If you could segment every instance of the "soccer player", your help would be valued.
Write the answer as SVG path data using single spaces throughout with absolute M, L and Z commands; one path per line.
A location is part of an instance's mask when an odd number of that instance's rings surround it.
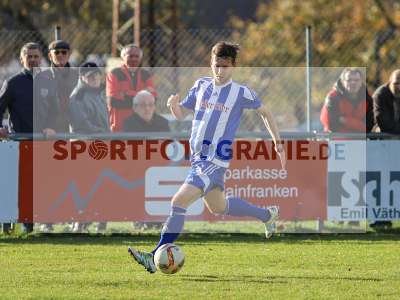
M 280 157 L 282 168 L 285 168 L 286 158 L 281 142 L 277 126 L 270 112 L 262 105 L 260 100 L 251 89 L 232 80 L 232 76 L 236 62 L 239 46 L 226 42 L 219 42 L 213 46 L 211 53 L 211 66 L 213 78 L 203 77 L 197 80 L 186 97 L 180 102 L 179 95 L 171 95 L 168 100 L 167 105 L 177 120 L 182 120 L 190 113 L 194 113 L 190 140 L 191 158 L 191 169 L 184 183 L 173 197 L 171 203 L 171 212 L 162 230 L 159 243 L 152 252 L 143 252 L 129 247 L 128 251 L 137 262 L 145 267 L 148 272 L 153 273 L 157 271 L 152 257 L 158 248 L 167 243 L 172 243 L 176 240 L 183 229 L 185 214 L 188 207 L 200 197 L 204 197 L 205 204 L 211 212 L 215 214 L 235 216 L 248 216 L 256 218 L 265 223 L 265 232 L 268 239 L 275 229 L 275 222 L 279 215 L 279 208 L 275 206 L 261 208 L 251 204 L 243 199 L 232 197 L 226 198 L 224 192 L 224 173 L 228 167 L 232 152 L 231 146 L 242 115 L 243 109 L 256 109 L 260 115 L 275 144 L 275 149 Z

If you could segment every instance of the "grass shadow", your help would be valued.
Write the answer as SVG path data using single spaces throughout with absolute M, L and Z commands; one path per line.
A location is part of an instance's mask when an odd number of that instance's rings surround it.
M 206 282 L 214 283 L 217 282 L 241 282 L 246 284 L 249 283 L 273 284 L 279 283 L 282 284 L 286 284 L 289 282 L 284 280 L 273 278 L 258 276 L 237 276 L 233 275 L 231 276 L 227 276 L 203 275 L 185 275 L 187 274 L 179 276 L 183 281 Z
M 188 275 L 184 274 L 179 276 L 185 281 L 208 282 L 233 282 L 256 283 L 281 283 L 285 284 L 292 280 L 333 280 L 356 281 L 367 282 L 371 281 L 376 282 L 381 282 L 386 281 L 383 279 L 370 277 L 350 276 L 341 276 L 337 277 L 329 276 L 294 276 L 272 275 L 261 276 L 239 275 L 222 276 L 208 275 Z

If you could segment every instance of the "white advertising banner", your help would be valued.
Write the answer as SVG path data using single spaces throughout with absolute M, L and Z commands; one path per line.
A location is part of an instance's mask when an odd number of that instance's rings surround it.
M 19 142 L 0 142 L 0 214 L 0 222 L 16 222 L 18 219 L 18 192 L 19 160 Z
M 379 220 L 389 220 L 400 219 L 400 161 L 399 157 L 400 149 L 400 141 L 391 140 L 379 141 L 334 141 L 330 142 L 330 148 L 333 146 L 342 148 L 342 155 L 339 159 L 334 157 L 329 157 L 328 162 L 328 220 L 346 221 Z

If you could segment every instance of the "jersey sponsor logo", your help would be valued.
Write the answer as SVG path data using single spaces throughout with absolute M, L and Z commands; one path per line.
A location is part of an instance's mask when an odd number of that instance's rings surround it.
M 221 103 L 210 103 L 210 102 L 206 100 L 202 100 L 200 104 L 200 109 L 204 109 L 215 110 L 219 111 L 226 112 L 230 111 L 231 108 Z

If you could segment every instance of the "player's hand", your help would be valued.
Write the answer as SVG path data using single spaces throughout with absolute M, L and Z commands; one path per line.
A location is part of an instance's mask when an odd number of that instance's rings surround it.
M 282 169 L 285 170 L 286 168 L 286 156 L 284 148 L 282 144 L 278 144 L 276 145 L 275 146 L 275 150 L 279 156 L 281 163 Z
M 0 130 L 0 138 L 7 138 L 9 133 L 8 131 L 8 127 L 1 127 Z
M 168 98 L 167 103 L 167 107 L 169 108 L 174 107 L 179 104 L 180 99 L 179 98 L 179 94 L 174 94 L 176 95 L 172 95 Z

